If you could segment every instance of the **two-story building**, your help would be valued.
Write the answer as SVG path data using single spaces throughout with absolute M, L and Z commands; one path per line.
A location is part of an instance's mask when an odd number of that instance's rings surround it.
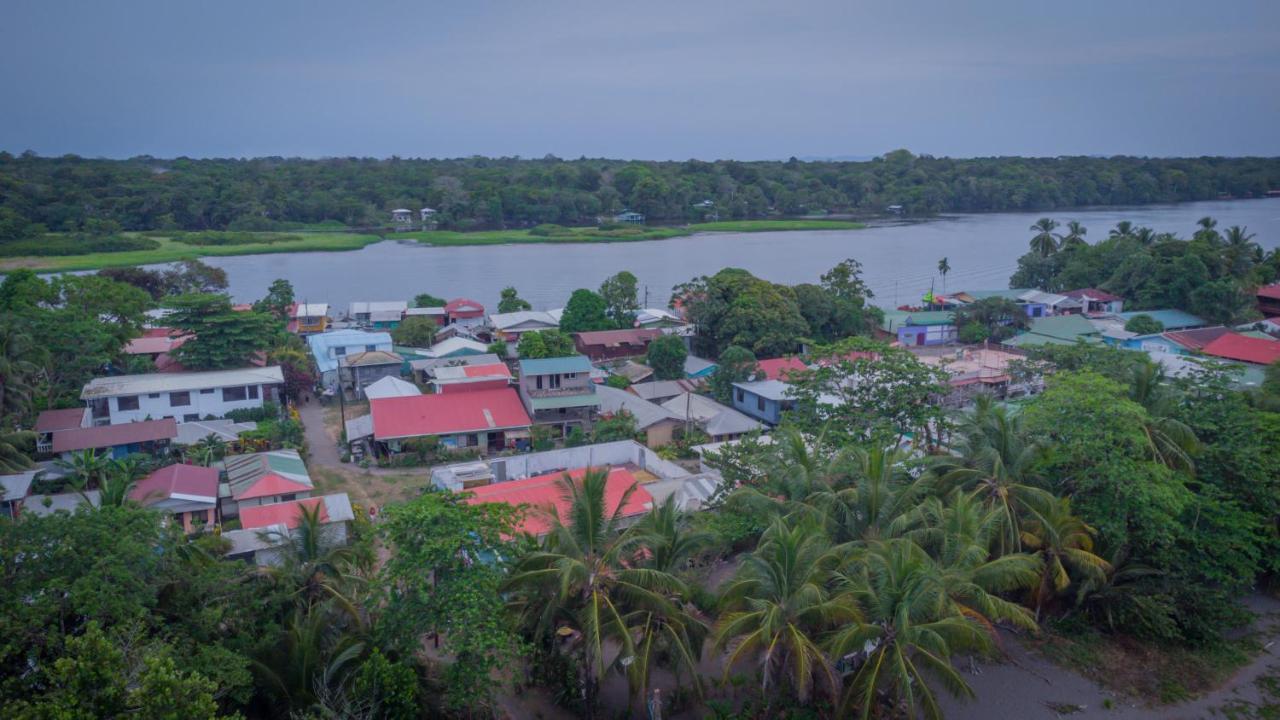
M 129 375 L 95 378 L 83 388 L 81 398 L 88 406 L 91 425 L 110 425 L 167 418 L 172 418 L 180 422 L 223 417 L 232 410 L 261 408 L 266 401 L 277 402 L 284 382 L 281 368 L 277 366 L 214 371 Z
M 291 307 L 289 329 L 299 335 L 308 335 L 325 332 L 328 328 L 328 312 L 329 306 L 325 303 L 296 303 Z
M 383 351 L 389 353 L 393 351 L 392 337 L 387 332 L 369 332 L 351 329 L 343 329 L 312 335 L 306 338 L 320 376 L 321 384 L 327 389 L 336 391 L 339 381 L 339 359 L 347 355 L 363 352 Z
M 472 328 L 482 326 L 485 321 L 486 309 L 481 303 L 467 298 L 456 298 L 449 301 L 444 307 L 448 325 L 455 325 L 465 328 Z
M 404 360 L 393 352 L 375 350 L 371 351 L 362 351 L 345 355 L 339 358 L 339 371 L 344 391 L 350 391 L 355 397 L 362 397 L 364 388 L 383 378 L 400 376 Z
M 949 343 L 957 340 L 957 329 L 954 324 L 954 313 L 950 311 L 907 311 L 885 310 L 880 330 L 890 336 L 896 337 L 897 341 L 904 346 L 923 346 Z
M 404 317 L 409 305 L 406 301 L 357 301 L 351 303 L 349 307 L 349 316 L 351 320 L 362 326 L 383 330 L 396 328 Z
M 790 384 L 777 380 L 761 380 L 759 381 L 739 382 L 733 384 L 733 405 L 736 410 L 770 425 L 776 425 L 781 422 L 782 414 L 792 408 L 794 404 Z
M 169 516 L 183 528 L 184 532 L 191 533 L 203 528 L 212 528 L 217 521 L 219 471 L 215 468 L 181 464 L 172 464 L 156 470 L 138 482 L 130 493 L 130 498 L 142 505 L 162 512 Z
M 652 341 L 662 335 L 662 330 L 655 328 L 632 328 L 609 330 L 580 332 L 574 334 L 574 341 L 578 352 L 597 362 L 644 355 Z
M 596 387 L 591 378 L 592 366 L 585 356 L 577 355 L 568 357 L 520 360 L 519 365 L 519 388 L 520 396 L 534 424 L 556 427 L 563 434 L 567 434 L 575 427 L 590 432 L 600 401 L 596 394 Z

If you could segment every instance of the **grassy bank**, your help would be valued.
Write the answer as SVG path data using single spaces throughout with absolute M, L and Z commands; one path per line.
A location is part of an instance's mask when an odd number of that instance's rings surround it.
M 205 257 L 312 251 L 337 251 L 356 250 L 385 239 L 373 234 L 322 232 L 292 232 L 288 233 L 260 233 L 271 242 L 218 245 L 198 245 L 177 241 L 176 237 L 149 233 L 144 235 L 160 244 L 154 249 L 90 253 L 75 255 L 0 257 L 0 272 L 22 268 L 44 271 L 67 271 L 162 263 Z M 423 231 L 391 234 L 386 239 L 411 240 L 434 246 L 498 245 L 502 244 L 620 242 L 668 239 L 704 232 L 747 232 L 862 229 L 864 225 L 858 222 L 797 219 L 711 222 L 677 227 L 651 226 L 626 226 L 614 228 L 541 226 L 537 229 L 465 232 L 447 231 Z M 288 235 L 291 239 L 280 241 L 280 235 Z

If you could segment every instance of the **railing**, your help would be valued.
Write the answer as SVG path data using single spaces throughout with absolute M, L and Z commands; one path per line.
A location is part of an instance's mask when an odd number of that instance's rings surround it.
M 584 387 L 577 387 L 547 388 L 539 389 L 526 387 L 525 391 L 530 398 L 536 398 L 569 397 L 583 395 L 590 395 L 594 394 L 594 389 L 588 385 Z

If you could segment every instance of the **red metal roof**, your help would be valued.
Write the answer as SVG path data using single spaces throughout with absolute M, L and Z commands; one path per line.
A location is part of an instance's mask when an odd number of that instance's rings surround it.
M 497 377 L 510 378 L 511 374 L 509 368 L 503 363 L 494 363 L 492 364 L 463 366 L 464 373 L 466 377 Z
M 194 336 L 188 335 L 182 335 L 180 331 L 163 328 L 153 328 L 146 331 L 143 336 L 131 340 L 124 348 L 125 354 L 145 354 L 149 355 L 170 352 L 176 349 Z M 170 333 L 180 333 L 175 335 Z
M 1060 293 L 1065 296 L 1074 299 L 1081 299 L 1086 296 L 1092 300 L 1104 302 L 1112 302 L 1124 299 L 1111 293 L 1094 288 L 1083 288 Z
M 240 508 L 241 528 L 246 529 L 258 529 L 281 523 L 291 530 L 300 524 L 302 506 L 312 510 L 318 505 L 320 522 L 326 522 L 329 518 L 323 496 L 286 502 Z
M 36 433 L 47 433 L 62 430 L 66 430 L 81 427 L 85 412 L 84 406 L 76 408 L 42 411 L 38 416 L 35 428 Z
M 563 496 L 564 490 L 560 481 L 566 473 L 557 472 L 514 481 L 493 484 L 468 490 L 473 495 L 467 499 L 468 504 L 491 503 L 506 503 L 513 506 L 525 505 L 535 508 L 527 513 L 516 529 L 535 535 L 545 535 L 552 527 L 552 520 L 547 514 L 553 510 L 562 520 L 566 518 L 572 502 Z M 624 468 L 611 468 L 609 472 L 605 493 L 605 513 L 611 515 L 618 508 L 628 488 L 635 486 L 635 490 L 621 507 L 621 517 L 630 517 L 647 512 L 653 503 L 653 498 L 643 486 L 637 483 L 631 472 Z M 567 473 L 576 482 L 580 482 L 588 468 L 580 468 Z
M 467 298 L 456 298 L 447 302 L 445 306 L 445 311 L 449 316 L 457 318 L 466 318 L 479 317 L 484 315 L 485 309 L 481 303 Z
M 471 392 L 374 399 L 370 404 L 374 427 L 374 437 L 379 440 L 437 435 L 446 435 L 511 428 L 529 427 L 531 421 L 516 390 L 509 388 Z
M 236 501 L 303 492 L 314 490 L 312 486 L 283 477 L 274 473 L 267 473 L 234 498 Z
M 792 357 L 761 360 L 756 364 L 768 380 L 786 380 L 785 375 L 794 372 L 802 372 L 809 369 L 800 359 Z
M 1263 365 L 1267 365 L 1280 360 L 1280 342 L 1272 340 L 1266 340 L 1233 333 L 1229 333 L 1221 336 L 1204 346 L 1203 352 L 1209 355 L 1239 361 Z
M 576 334 L 581 346 L 588 346 L 615 347 L 628 345 L 635 346 L 644 346 L 663 334 L 660 329 L 631 328 L 633 329 L 623 329 L 580 332 Z
M 1259 287 L 1255 296 L 1269 299 L 1280 300 L 1280 283 L 1273 284 Z
M 219 472 L 212 468 L 183 464 L 174 464 L 159 469 L 139 481 L 130 493 L 131 498 L 145 504 L 177 495 L 194 496 L 205 498 L 210 498 L 213 503 L 217 501 Z
M 1219 326 L 1218 327 L 1200 328 L 1162 333 L 1165 338 L 1182 346 L 1194 350 L 1200 350 L 1216 339 L 1231 332 L 1228 328 Z
M 132 444 L 176 438 L 176 420 L 172 418 L 137 422 L 112 425 L 70 429 L 53 432 L 52 450 L 56 453 L 87 449 L 100 449 Z

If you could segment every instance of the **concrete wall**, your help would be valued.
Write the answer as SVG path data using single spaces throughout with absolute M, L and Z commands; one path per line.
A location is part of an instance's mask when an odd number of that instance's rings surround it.
M 223 400 L 224 387 L 206 391 L 194 390 L 189 392 L 189 405 L 171 406 L 171 396 L 177 394 L 167 392 L 137 395 L 138 410 L 120 410 L 119 405 L 120 397 L 108 397 L 109 422 L 104 423 L 102 417 L 95 417 L 95 424 L 120 424 L 151 419 L 155 420 L 171 417 L 182 423 L 190 416 L 200 419 L 210 416 L 222 419 L 230 410 L 260 408 L 266 400 L 276 400 L 275 385 L 240 386 L 253 389 L 246 391 L 246 400 Z M 248 396 L 252 392 L 256 392 L 257 398 Z
M 570 470 L 592 466 L 617 466 L 633 464 L 663 478 L 684 477 L 690 474 L 678 465 L 660 458 L 655 452 L 631 440 L 623 440 L 614 442 L 489 459 L 488 463 L 493 472 L 495 482 L 509 481 L 564 470 Z M 444 489 L 459 490 L 460 485 L 447 465 L 432 469 L 432 483 Z

